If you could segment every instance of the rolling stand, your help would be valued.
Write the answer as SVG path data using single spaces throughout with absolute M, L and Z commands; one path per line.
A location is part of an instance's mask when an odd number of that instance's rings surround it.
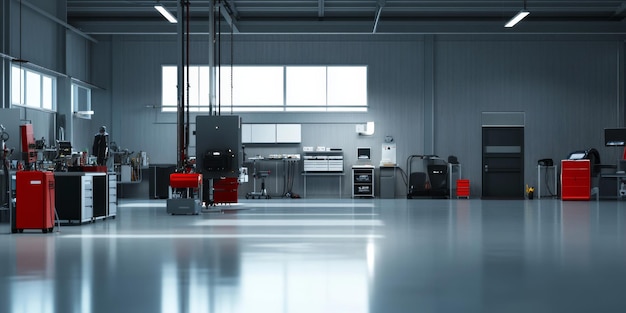
M 170 187 L 173 191 L 169 199 L 167 199 L 166 206 L 167 204 L 166 210 L 167 214 L 175 215 L 184 214 L 190 214 L 197 215 L 200 213 L 202 206 L 202 191 L 203 187 L 202 182 L 202 174 L 192 173 L 174 173 L 170 175 Z M 193 191 L 197 189 L 197 194 Z
M 271 198 L 267 192 L 267 190 L 265 186 L 265 178 L 269 177 L 270 171 L 256 171 L 256 167 L 255 166 L 255 171 L 253 174 L 253 189 L 255 190 L 246 194 L 246 199 L 260 199 L 262 198 L 269 199 Z M 257 192 L 256 189 L 256 180 L 260 177 L 261 179 L 261 190 Z

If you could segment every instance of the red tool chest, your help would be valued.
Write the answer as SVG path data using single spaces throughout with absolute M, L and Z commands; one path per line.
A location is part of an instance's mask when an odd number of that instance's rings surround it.
M 561 200 L 589 200 L 591 195 L 591 175 L 590 160 L 561 160 Z
M 457 198 L 464 197 L 469 198 L 470 194 L 470 183 L 469 179 L 457 179 L 456 184 L 456 192 Z
M 214 180 L 213 187 L 213 201 L 215 204 L 222 203 L 238 203 L 238 182 L 237 178 L 222 178 Z
M 23 232 L 24 229 L 40 229 L 45 233 L 52 232 L 54 226 L 55 192 L 55 182 L 53 172 L 29 171 L 18 171 L 16 174 L 16 190 L 15 227 L 11 232 Z

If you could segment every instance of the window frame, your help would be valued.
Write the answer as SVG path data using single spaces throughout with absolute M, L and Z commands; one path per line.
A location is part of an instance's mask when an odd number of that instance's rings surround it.
M 74 114 L 77 117 L 85 119 L 91 119 L 92 113 L 92 89 L 88 87 L 77 83 L 72 81 L 71 86 L 71 103 Z M 86 93 L 85 97 L 86 101 L 85 107 L 81 109 L 81 103 L 77 101 L 81 101 L 81 95 L 78 93 L 83 89 Z
M 282 85 L 281 100 L 275 99 L 276 104 L 258 104 L 232 103 L 233 97 L 235 101 L 242 96 L 237 96 L 237 85 L 236 81 L 231 84 L 233 80 L 230 66 L 225 66 L 221 68 L 216 68 L 216 75 L 221 84 L 216 87 L 216 102 L 221 102 L 221 110 L 225 110 L 240 113 L 279 112 L 328 112 L 332 113 L 347 112 L 367 112 L 369 107 L 368 102 L 368 67 L 364 65 L 236 65 L 232 67 L 235 74 L 235 81 L 237 76 L 237 69 L 248 68 L 248 69 L 261 68 L 273 69 L 280 68 L 282 72 L 282 79 L 275 83 Z M 310 70 L 323 69 L 325 73 L 324 82 L 315 82 L 314 85 L 325 85 L 324 96 L 325 103 L 321 104 L 290 104 L 289 101 L 294 98 L 289 96 L 290 90 L 290 79 L 288 75 L 289 71 L 297 68 Z M 333 89 L 329 87 L 329 71 L 341 68 L 360 68 L 362 73 L 360 82 L 361 86 L 356 90 L 361 89 L 358 95 L 362 103 L 356 104 L 329 105 L 329 90 L 339 90 L 343 88 Z M 163 64 L 161 68 L 161 112 L 176 112 L 176 103 L 166 103 L 164 96 L 168 94 L 171 102 L 172 93 L 177 96 L 178 92 L 176 87 L 165 89 L 166 81 L 165 69 L 167 68 L 170 77 L 176 65 L 169 65 Z M 190 103 L 190 112 L 209 112 L 209 103 Z M 209 68 L 205 65 L 194 65 L 189 69 L 202 68 Z M 199 80 L 189 82 L 190 86 L 200 85 Z M 267 82 L 268 79 L 259 78 L 257 81 Z M 167 79 L 171 87 L 171 78 Z M 296 84 L 302 87 L 303 82 Z M 206 101 L 210 101 L 207 95 Z M 172 85 L 176 86 L 177 82 Z
M 22 107 L 50 112 L 57 112 L 57 91 L 56 93 L 57 80 L 56 76 L 46 74 L 20 65 L 12 64 L 11 67 L 10 89 L 11 95 L 11 107 L 15 106 Z M 35 91 L 30 92 L 31 85 L 36 85 Z M 17 71 L 19 79 L 15 77 Z

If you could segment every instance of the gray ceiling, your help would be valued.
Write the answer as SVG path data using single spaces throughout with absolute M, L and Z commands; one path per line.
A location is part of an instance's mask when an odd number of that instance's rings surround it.
M 221 11 L 216 13 L 222 21 L 221 32 L 230 32 L 230 21 L 235 24 L 235 32 L 246 33 L 373 33 L 478 33 L 539 33 L 626 34 L 626 1 L 577 0 L 526 0 L 526 7 L 532 13 L 513 29 L 504 29 L 504 24 L 524 6 L 524 0 L 371 0 L 367 1 L 341 0 L 222 0 L 217 2 Z M 88 34 L 149 33 L 174 33 L 177 27 L 167 23 L 153 7 L 157 0 L 67 0 L 68 23 Z M 208 32 L 209 1 L 189 0 L 192 32 Z M 176 15 L 178 1 L 158 1 Z

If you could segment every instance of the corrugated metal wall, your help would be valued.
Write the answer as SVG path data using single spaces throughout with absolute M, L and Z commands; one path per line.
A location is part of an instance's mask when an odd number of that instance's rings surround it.
M 247 146 L 247 154 L 298 153 L 303 145 L 312 146 L 321 145 L 343 148 L 346 159 L 346 172 L 356 162 L 355 149 L 361 146 L 371 146 L 375 165 L 380 161 L 382 143 L 385 135 L 392 135 L 396 139 L 399 165 L 405 169 L 408 155 L 429 153 L 428 140 L 433 141 L 434 153 L 441 156 L 456 155 L 463 164 L 464 176 L 472 180 L 473 194 L 480 192 L 481 170 L 480 114 L 484 111 L 520 111 L 526 113 L 526 182 L 536 185 L 536 160 L 542 158 L 562 159 L 572 150 L 597 147 L 611 163 L 618 153 L 603 147 L 602 128 L 619 126 L 621 119 L 619 74 L 623 66 L 620 60 L 621 45 L 619 41 L 582 39 L 556 40 L 552 38 L 515 40 L 505 38 L 487 39 L 481 37 L 466 39 L 449 36 L 433 36 L 429 41 L 418 35 L 378 36 L 362 35 L 243 36 L 234 36 L 233 64 L 363 64 L 368 66 L 369 112 L 353 114 L 304 113 L 300 114 L 241 114 L 244 123 L 302 123 L 302 145 L 288 146 Z M 166 38 L 127 36 L 102 39 L 101 45 L 111 48 L 111 103 L 96 106 L 111 105 L 112 138 L 121 146 L 137 151 L 147 151 L 152 163 L 175 163 L 176 132 L 174 115 L 160 113 L 158 109 L 146 107 L 160 105 L 160 65 L 175 64 L 178 48 L 174 37 Z M 206 64 L 208 47 L 205 38 L 195 36 L 192 45 L 191 64 Z M 337 193 L 331 181 L 309 183 L 309 194 L 328 196 Z M 376 122 L 376 134 L 370 137 L 357 136 L 354 125 L 371 120 Z M 228 35 L 222 42 L 222 65 L 230 64 L 230 39 Z M 350 195 L 350 178 L 348 174 L 343 181 L 343 196 Z M 402 180 L 398 179 L 396 191 L 399 197 L 405 193 Z M 298 176 L 294 192 L 302 192 L 301 180 Z M 95 60 L 100 72 L 107 68 Z M 433 102 L 431 111 L 424 105 Z

